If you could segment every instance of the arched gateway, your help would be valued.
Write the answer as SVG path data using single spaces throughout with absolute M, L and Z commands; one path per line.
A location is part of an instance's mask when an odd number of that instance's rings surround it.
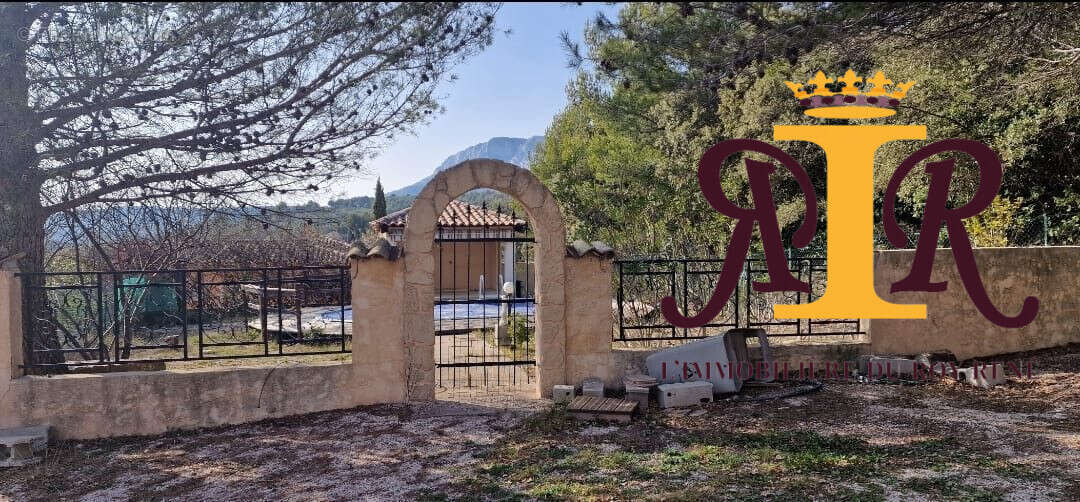
M 550 393 L 554 384 L 579 383 L 586 377 L 600 377 L 613 386 L 620 382 L 611 348 L 613 323 L 611 286 L 613 250 L 602 243 L 578 241 L 567 247 L 562 215 L 552 194 L 530 171 L 497 160 L 479 159 L 464 162 L 437 174 L 420 193 L 408 213 L 401 247 L 384 238 L 369 249 L 359 247 L 351 250 L 353 348 L 350 393 L 354 393 L 356 403 L 380 403 L 435 399 L 436 374 L 434 321 L 437 217 L 457 197 L 476 188 L 494 189 L 513 197 L 523 206 L 532 225 L 535 251 L 536 396 Z
M 565 278 L 564 262 L 566 235 L 561 213 L 552 194 L 530 171 L 498 160 L 477 159 L 464 162 L 437 174 L 419 194 L 408 213 L 404 244 L 404 296 L 402 304 L 403 335 L 405 346 L 407 392 L 410 399 L 428 399 L 434 396 L 435 361 L 433 348 L 435 343 L 433 306 L 435 294 L 436 254 L 434 243 L 438 217 L 454 199 L 473 189 L 485 188 L 497 190 L 514 198 L 523 206 L 533 227 L 536 244 L 536 342 L 537 392 L 566 381 Z

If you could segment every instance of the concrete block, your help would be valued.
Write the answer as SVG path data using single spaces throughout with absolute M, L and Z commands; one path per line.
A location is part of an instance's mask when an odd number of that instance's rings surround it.
M 913 378 L 915 373 L 915 361 L 911 359 L 895 357 L 891 357 L 871 356 L 867 362 L 867 376 L 871 378 Z
M 957 374 L 959 381 L 977 387 L 988 389 L 1006 382 L 1006 373 L 1004 365 L 999 363 L 975 365 L 975 367 L 958 369 Z
M 26 465 L 40 461 L 40 457 L 34 457 L 34 452 L 42 450 L 48 445 L 49 426 L 32 426 L 0 430 L 0 454 L 0 467 L 9 467 Z
M 552 397 L 554 402 L 558 404 L 562 404 L 569 403 L 574 397 L 574 386 L 570 385 L 554 385 Z
M 603 381 L 597 378 L 587 378 L 582 385 L 582 396 L 604 397 L 604 385 Z
M 646 415 L 649 405 L 650 388 L 647 387 L 628 385 L 626 387 L 626 399 L 639 403 L 636 410 L 639 415 Z
M 682 407 L 690 406 L 712 402 L 713 398 L 713 386 L 711 381 L 694 381 L 688 382 L 665 384 L 658 385 L 658 400 L 661 408 Z

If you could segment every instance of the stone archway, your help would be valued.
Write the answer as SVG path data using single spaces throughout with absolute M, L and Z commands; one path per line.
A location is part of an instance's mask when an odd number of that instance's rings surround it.
M 565 286 L 564 256 L 566 252 L 566 234 L 561 212 L 551 192 L 528 170 L 494 159 L 476 159 L 463 162 L 439 173 L 420 192 L 408 213 L 404 244 L 404 289 L 402 305 L 402 327 L 405 346 L 406 398 L 413 400 L 433 399 L 435 384 L 434 335 L 433 322 L 435 258 L 434 243 L 437 218 L 451 201 L 473 189 L 486 188 L 497 190 L 511 196 L 523 205 L 534 230 L 537 248 L 536 273 L 536 337 L 537 395 L 566 380 Z

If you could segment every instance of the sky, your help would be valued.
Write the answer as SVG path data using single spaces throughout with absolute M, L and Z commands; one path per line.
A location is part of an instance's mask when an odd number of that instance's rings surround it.
M 414 136 L 395 137 L 395 143 L 368 164 L 372 172 L 370 179 L 352 179 L 330 194 L 334 197 L 352 197 L 373 194 L 376 176 L 380 177 L 387 192 L 415 182 L 429 174 L 447 157 L 463 149 L 497 136 L 526 137 L 544 134 L 553 117 L 566 106 L 565 86 L 574 76 L 576 71 L 567 67 L 567 57 L 559 41 L 559 34 L 564 31 L 580 42 L 586 25 L 599 10 L 614 18 L 619 6 L 607 4 L 545 3 L 509 3 L 503 5 L 496 17 L 496 31 L 492 45 L 453 71 L 459 76 L 457 81 L 443 85 L 439 92 L 446 111 L 424 126 L 417 128 Z

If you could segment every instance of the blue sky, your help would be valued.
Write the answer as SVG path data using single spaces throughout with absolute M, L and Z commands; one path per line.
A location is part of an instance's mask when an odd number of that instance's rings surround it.
M 567 58 L 559 42 L 559 35 L 564 30 L 580 42 L 586 25 L 599 9 L 614 18 L 618 5 L 561 3 L 510 3 L 502 6 L 496 18 L 497 32 L 492 45 L 455 70 L 459 80 L 446 85 L 440 90 L 446 112 L 418 129 L 415 136 L 402 136 L 380 156 L 369 163 L 374 175 L 369 179 L 352 179 L 333 195 L 348 197 L 373 194 L 376 175 L 381 177 L 387 191 L 403 187 L 429 174 L 445 158 L 458 151 L 496 136 L 526 137 L 543 134 L 554 116 L 566 106 L 565 84 L 573 78 L 575 71 L 566 67 Z M 502 32 L 511 29 L 509 36 Z

